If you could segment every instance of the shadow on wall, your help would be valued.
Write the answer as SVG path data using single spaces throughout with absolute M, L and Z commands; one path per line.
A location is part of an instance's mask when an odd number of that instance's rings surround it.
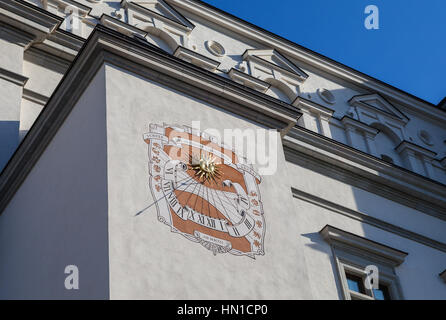
M 318 232 L 302 234 L 300 235 L 307 238 L 312 242 L 309 245 L 307 242 L 306 246 L 311 248 L 311 249 L 319 251 L 324 254 L 330 257 L 330 263 L 332 272 L 335 277 L 336 286 L 337 290 L 338 298 L 340 300 L 344 299 L 342 291 L 342 286 L 339 277 L 337 277 L 338 271 L 337 267 L 331 248 L 326 245 L 322 237 Z

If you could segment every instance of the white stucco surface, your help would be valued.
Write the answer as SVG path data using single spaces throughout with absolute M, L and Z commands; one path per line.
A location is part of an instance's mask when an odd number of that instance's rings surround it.
M 108 164 L 109 202 L 110 268 L 110 297 L 114 299 L 125 298 L 193 299 L 304 299 L 312 297 L 306 288 L 308 284 L 301 242 L 299 238 L 300 223 L 297 217 L 292 215 L 293 203 L 283 153 L 279 151 L 278 170 L 274 176 L 264 176 L 260 188 L 264 206 L 266 225 L 265 254 L 254 259 L 226 254 L 214 256 L 212 252 L 178 234 L 172 233 L 168 227 L 157 220 L 156 210 L 154 206 L 135 218 L 136 213 L 153 203 L 148 184 L 147 145 L 141 137 L 151 123 L 166 123 L 191 125 L 193 121 L 201 121 L 202 128 L 214 128 L 222 131 L 226 128 L 258 128 L 258 126 L 215 107 L 125 72 L 111 66 L 106 66 L 107 92 Z M 131 89 L 134 95 L 124 94 Z M 146 99 L 152 96 L 157 99 Z
M 96 76 L 54 138 L 50 143 L 37 163 L 0 217 L 0 299 L 105 299 L 109 297 L 108 284 L 107 181 L 107 149 L 105 115 L 105 73 L 103 69 Z M 64 283 L 67 276 L 64 272 L 67 265 L 76 265 L 79 270 L 79 290 L 66 290 Z

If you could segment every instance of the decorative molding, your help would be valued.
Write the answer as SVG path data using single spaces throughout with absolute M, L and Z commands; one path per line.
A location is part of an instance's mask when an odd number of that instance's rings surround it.
M 243 72 L 233 68 L 231 68 L 228 73 L 229 76 L 232 80 L 236 82 L 244 85 L 260 92 L 265 93 L 271 85 L 270 84 L 259 79 L 253 77 Z
M 318 114 L 323 117 L 327 118 L 327 120 L 331 119 L 335 111 L 335 110 L 332 109 L 302 97 L 297 97 L 295 101 L 292 104 L 299 108 L 303 111 L 312 112 Z
M 58 56 L 54 55 L 48 52 L 34 46 L 27 50 L 24 55 L 24 60 L 34 63 L 41 64 L 44 60 L 44 67 L 50 69 L 59 73 L 64 74 L 70 65 L 70 61 L 62 58 Z
M 22 47 L 26 50 L 33 42 L 36 38 L 36 36 L 23 31 L 16 28 L 0 22 L 0 38 L 1 38 L 9 42 L 14 43 Z
M 206 42 L 205 40 L 205 46 L 210 53 L 218 57 L 223 57 L 225 54 L 225 50 L 223 46 L 219 43 L 216 41 L 211 40 L 207 40 Z
M 408 141 L 402 141 L 395 149 L 398 153 L 409 152 L 417 153 L 424 156 L 428 159 L 431 160 L 435 158 L 437 154 L 437 153 Z
M 35 41 L 37 42 L 41 41 L 50 33 L 57 29 L 63 21 L 63 19 L 45 10 L 30 4 L 22 0 L 11 1 L 0 1 L 0 21 L 1 21 L 13 27 L 36 37 Z
M 117 19 L 105 14 L 102 14 L 100 19 L 100 23 L 105 26 L 109 28 L 131 37 L 135 35 L 135 34 L 139 36 L 144 38 L 147 36 L 148 32 L 140 29 L 136 27 Z
M 353 147 L 359 149 L 363 145 L 365 145 L 367 149 L 366 151 L 372 155 L 379 156 L 376 148 L 375 139 L 376 136 L 379 132 L 379 130 L 368 125 L 360 121 L 354 119 L 344 115 L 341 121 L 344 127 L 347 139 L 348 144 Z M 357 133 L 359 130 L 360 134 Z
M 72 62 L 86 40 L 64 30 L 59 29 L 48 35 L 48 36 L 43 42 L 34 44 L 33 47 L 37 48 L 50 54 L 56 56 L 69 62 Z
M 46 1 L 47 6 L 51 6 L 56 7 L 61 11 L 66 12 L 67 7 L 68 8 L 76 8 L 75 12 L 76 12 L 78 17 L 85 17 L 91 12 L 92 8 L 84 5 L 76 1 L 72 0 L 46 0 L 45 3 Z
M 165 23 L 170 24 L 175 24 L 177 28 L 181 28 L 188 32 L 189 32 L 195 28 L 195 25 L 189 20 L 166 2 L 162 0 L 151 1 L 150 5 L 159 6 L 165 11 L 168 12 L 171 17 L 168 17 L 148 8 L 143 5 L 149 2 L 146 0 L 135 0 L 131 1 L 127 0 L 122 0 L 120 4 L 124 9 L 136 11 L 144 15 L 153 19 L 161 20 Z
M 331 105 L 335 104 L 336 100 L 334 96 L 331 92 L 330 90 L 323 88 L 318 88 L 317 91 L 318 96 L 325 102 Z
M 411 170 L 420 174 L 425 175 L 429 177 L 435 177 L 435 173 L 433 170 L 432 162 L 437 154 L 432 151 L 417 145 L 408 141 L 402 141 L 395 149 L 402 157 L 405 161 L 407 167 Z M 421 159 L 422 165 L 420 162 Z
M 417 132 L 417 134 L 418 136 L 423 143 L 429 146 L 433 146 L 434 144 L 432 140 L 432 138 L 430 134 L 425 130 L 422 129 Z
M 292 62 L 285 57 L 276 50 L 274 49 L 265 49 L 261 50 L 253 49 L 249 49 L 244 52 L 242 56 L 244 60 L 249 61 L 254 60 L 262 64 L 266 64 L 270 66 L 275 69 L 279 70 L 280 72 L 284 72 L 291 77 L 296 79 L 297 82 L 302 82 L 306 80 L 309 76 L 303 70 L 298 67 Z
M 362 255 L 364 252 L 369 257 L 377 257 L 377 260 L 383 260 L 393 267 L 397 266 L 403 263 L 408 254 L 400 250 L 392 248 L 388 246 L 356 235 L 337 228 L 327 224 L 323 229 L 319 231 L 321 235 L 327 242 L 336 247 L 347 248 L 353 251 L 360 251 Z
M 446 253 L 446 243 L 441 242 L 419 234 L 373 217 L 364 213 L 354 210 L 348 208 L 333 202 L 294 188 L 291 189 L 294 197 L 312 204 L 361 222 L 394 234 L 430 247 Z
M 0 67 L 0 79 L 1 79 L 5 80 L 22 87 L 25 85 L 28 80 L 28 77 L 26 77 L 17 73 L 4 69 Z
M 350 105 L 355 106 L 359 106 L 369 110 L 373 110 L 375 112 L 379 112 L 385 116 L 394 118 L 401 121 L 406 124 L 410 119 L 401 112 L 394 106 L 378 93 L 373 94 L 359 95 L 353 97 L 348 101 Z M 383 107 L 381 108 L 372 104 L 373 101 L 375 101 Z
M 248 49 L 243 53 L 242 57 L 249 67 L 249 71 L 250 75 L 263 81 L 270 83 L 274 87 L 281 91 L 292 101 L 299 95 L 300 91 L 299 86 L 307 79 L 308 75 L 282 55 L 274 49 L 257 50 L 253 49 Z
M 370 135 L 374 137 L 375 136 L 379 133 L 379 130 L 368 125 L 367 124 L 347 116 L 342 116 L 344 117 L 340 120 L 346 129 L 347 130 L 358 130 Z
M 294 163 L 308 167 L 313 170 L 371 192 L 446 221 L 446 201 L 444 197 L 446 193 L 446 185 L 423 176 L 393 164 L 388 163 L 379 158 L 313 132 L 307 129 L 295 126 L 283 139 L 284 148 L 286 159 Z
M 302 111 L 303 115 L 298 123 L 298 124 L 317 132 L 331 139 L 330 119 L 331 120 L 335 111 L 331 109 L 314 102 L 306 99 L 302 97 L 297 97 L 292 104 L 299 108 Z M 314 124 L 314 117 L 317 117 L 316 121 L 319 121 L 320 126 Z
M 193 64 L 209 71 L 215 71 L 218 67 L 220 64 L 220 62 L 209 58 L 194 51 L 183 47 L 182 46 L 178 46 L 173 55 L 183 60 Z
M 49 97 L 43 95 L 33 91 L 26 88 L 24 88 L 22 98 L 33 102 L 37 104 L 39 104 L 43 106 L 48 102 L 49 98 Z
M 446 121 L 446 113 L 436 106 L 428 102 L 374 78 L 301 46 L 288 40 L 216 8 L 201 1 L 189 0 L 165 0 L 174 7 L 188 11 L 220 26 L 247 38 L 255 41 L 267 47 L 278 49 L 289 58 L 306 63 L 322 71 L 349 82 L 368 91 L 377 92 L 389 99 L 394 100 L 421 117 L 427 118 L 441 125 L 445 125 Z
M 173 52 L 179 46 L 188 47 L 188 36 L 195 26 L 188 20 L 178 12 L 172 8 L 162 0 L 157 0 L 151 3 L 153 5 L 164 3 L 164 6 L 170 7 L 170 16 L 165 16 L 142 5 L 149 5 L 149 3 L 141 3 L 141 5 L 134 1 L 121 0 L 121 5 L 126 11 L 126 23 L 127 23 L 160 38 L 164 41 Z
M 283 135 L 294 125 L 301 114 L 296 108 L 263 94 L 174 57 L 159 48 L 149 44 L 143 44 L 135 39 L 98 24 L 95 29 L 69 69 L 44 108 L 0 175 L 0 213 L 3 211 L 69 114 L 79 98 L 87 87 L 99 68 L 105 64 L 116 65 L 140 76 L 167 86 L 173 87 L 177 90 L 265 126 L 280 131 Z

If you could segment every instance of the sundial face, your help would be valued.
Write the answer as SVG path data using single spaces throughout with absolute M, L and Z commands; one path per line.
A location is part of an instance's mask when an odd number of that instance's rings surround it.
M 264 253 L 265 222 L 259 188 L 261 178 L 246 161 L 244 157 L 221 144 L 217 139 L 186 126 L 181 126 L 150 124 L 148 133 L 144 134 L 144 140 L 148 144 L 149 166 L 149 184 L 156 206 L 159 221 L 169 226 L 172 232 L 178 233 L 210 250 L 214 253 L 230 253 L 236 255 L 245 255 L 253 258 Z

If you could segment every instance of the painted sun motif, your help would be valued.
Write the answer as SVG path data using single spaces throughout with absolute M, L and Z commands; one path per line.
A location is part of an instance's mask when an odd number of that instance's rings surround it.
M 219 166 L 216 162 L 216 158 L 211 154 L 207 155 L 202 155 L 199 160 L 192 159 L 190 166 L 195 172 L 195 176 L 203 182 L 210 181 L 217 183 L 216 180 L 220 178 L 222 173 L 221 172 Z

